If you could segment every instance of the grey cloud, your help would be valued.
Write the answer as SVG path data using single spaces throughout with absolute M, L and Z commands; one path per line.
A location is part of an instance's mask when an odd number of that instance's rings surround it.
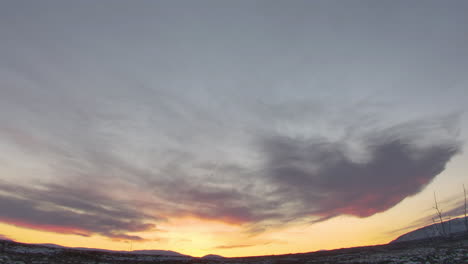
M 2 209 L 0 213 L 0 220 L 14 225 L 54 232 L 69 233 L 86 236 L 98 234 L 114 239 L 125 240 L 144 240 L 140 237 L 127 234 L 133 232 L 151 231 L 156 227 L 152 222 L 155 218 L 133 208 L 131 204 L 120 201 L 113 200 L 103 195 L 99 195 L 95 192 L 75 187 L 69 187 L 57 185 L 39 186 L 32 188 L 23 187 L 2 183 L 0 187 L 0 191 L 4 194 L 0 195 L 0 202 Z
M 447 210 L 446 210 L 443 212 L 445 216 L 454 217 L 456 217 L 464 214 L 465 212 L 465 206 L 464 201 L 460 201 L 460 202 L 453 207 L 452 207 Z
M 253 185 L 258 184 L 258 177 L 255 176 L 248 178 L 242 175 L 245 169 L 234 171 L 238 172 L 233 174 L 233 169 L 237 166 L 222 166 L 212 175 L 195 176 L 186 171 L 182 174 L 176 175 L 168 179 L 156 178 L 150 181 L 150 186 L 154 186 L 154 195 L 168 202 L 164 208 L 166 214 L 173 217 L 188 215 L 194 216 L 202 218 L 240 224 L 249 223 L 253 223 L 265 219 L 280 217 L 280 214 L 276 212 L 278 201 L 270 201 L 260 193 L 256 193 Z M 180 168 L 172 171 L 182 170 Z M 237 182 L 233 178 L 237 178 Z
M 168 201 L 177 201 L 177 205 L 169 210 L 173 216 L 188 214 L 204 218 L 236 222 L 246 225 L 248 233 L 257 233 L 271 227 L 306 218 L 313 222 L 320 222 L 339 215 L 352 215 L 360 217 L 367 217 L 387 210 L 409 196 L 414 195 L 420 191 L 445 169 L 447 162 L 461 150 L 461 145 L 446 129 L 447 119 L 453 119 L 453 115 L 436 120 L 417 120 L 388 127 L 372 126 L 367 130 L 360 128 L 359 132 L 345 133 L 344 141 L 332 141 L 325 138 L 295 138 L 285 135 L 267 135 L 258 137 L 259 153 L 264 162 L 257 168 L 236 166 L 225 164 L 217 166 L 217 171 L 213 174 L 194 176 L 182 166 L 172 167 L 170 171 L 178 171 L 172 178 L 163 180 L 159 177 L 155 177 L 151 185 L 156 187 L 154 193 Z M 360 152 L 348 146 L 353 138 L 360 147 Z M 210 168 L 209 163 L 200 165 L 206 169 Z M 434 130 L 428 134 L 427 129 Z M 183 160 L 190 164 L 191 160 Z
M 425 133 L 427 128 L 444 131 L 447 120 L 409 122 L 376 131 L 374 126 L 365 133 L 361 130 L 357 133 L 347 133 L 343 141 L 332 141 L 324 137 L 312 138 L 296 138 L 286 135 L 259 135 L 257 139 L 257 153 L 262 160 L 257 167 L 238 165 L 224 161 L 219 164 L 201 160 L 192 153 L 180 151 L 167 152 L 162 166 L 155 169 L 141 167 L 131 161 L 122 159 L 106 148 L 84 155 L 86 163 L 77 163 L 82 174 L 73 173 L 56 184 L 49 183 L 39 188 L 30 188 L 1 184 L 2 191 L 15 195 L 2 197 L 5 207 L 3 217 L 12 217 L 19 222 L 30 221 L 38 226 L 47 224 L 62 227 L 74 227 L 113 238 L 126 239 L 143 239 L 127 234 L 133 232 L 151 230 L 154 222 L 184 216 L 190 216 L 244 225 L 247 233 L 256 234 L 269 228 L 293 221 L 307 219 L 312 222 L 324 221 L 339 215 L 350 215 L 365 217 L 387 210 L 407 197 L 417 193 L 443 171 L 448 161 L 461 150 L 460 142 L 433 136 L 429 142 Z M 154 198 L 147 201 L 115 200 L 108 195 L 111 190 L 99 189 L 96 185 L 112 188 L 113 182 L 122 180 Z M 76 164 L 63 160 L 59 165 L 57 172 L 69 172 Z M 350 134 L 360 146 L 360 152 L 348 147 Z M 85 185 L 73 184 L 73 179 L 80 179 Z M 154 212 L 149 215 L 134 208 Z M 444 134 L 436 131 L 433 135 Z
M 444 170 L 448 161 L 461 150 L 460 142 L 442 140 L 434 138 L 430 145 L 421 146 L 415 142 L 414 133 L 424 135 L 425 130 L 420 128 L 416 125 L 409 124 L 378 133 L 365 136 L 361 141 L 367 157 L 357 161 L 351 152 L 347 148 L 347 142 L 335 142 L 322 138 L 314 139 L 294 138 L 279 135 L 263 138 L 260 143 L 262 149 L 266 156 L 265 167 L 266 171 L 265 176 L 276 188 L 274 194 L 286 201 L 297 201 L 294 209 L 290 212 L 295 218 L 308 215 L 317 217 L 319 221 L 342 214 L 366 217 L 389 209 L 407 197 L 418 193 L 440 173 Z

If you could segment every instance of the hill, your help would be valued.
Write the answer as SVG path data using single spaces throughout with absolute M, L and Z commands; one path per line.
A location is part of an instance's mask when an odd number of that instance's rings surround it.
M 433 238 L 443 236 L 444 234 L 449 235 L 455 235 L 462 232 L 466 232 L 465 218 L 457 218 L 452 220 L 441 223 L 434 224 L 420 228 L 402 235 L 390 243 L 395 243 L 400 242 L 417 240 Z
M 12 263 L 23 264 L 27 263 L 44 264 L 87 263 L 112 264 L 137 263 L 141 264 L 160 263 L 185 264 L 234 264 L 247 263 L 278 264 L 283 263 L 287 264 L 322 263 L 344 264 L 363 263 L 382 264 L 397 263 L 401 264 L 450 263 L 468 263 L 468 234 L 463 233 L 455 237 L 430 239 L 411 241 L 406 241 L 383 245 L 351 248 L 307 253 L 253 257 L 225 258 L 196 258 L 188 256 L 173 256 L 138 254 L 131 252 L 109 252 L 53 247 L 25 244 L 9 241 L 0 241 L 0 264 L 8 264 Z

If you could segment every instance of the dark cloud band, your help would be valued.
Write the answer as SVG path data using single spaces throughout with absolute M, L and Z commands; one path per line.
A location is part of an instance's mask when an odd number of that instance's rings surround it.
M 359 162 L 353 160 L 343 144 L 319 140 L 308 140 L 277 136 L 268 139 L 263 142 L 264 150 L 267 156 L 267 171 L 266 176 L 276 188 L 276 195 L 285 200 L 296 200 L 296 207 L 291 212 L 295 217 L 309 215 L 325 219 L 339 215 L 352 215 L 360 217 L 366 217 L 389 209 L 407 197 L 417 193 L 443 171 L 448 161 L 459 152 L 459 146 L 455 143 L 441 143 L 434 146 L 421 147 L 414 144 L 411 140 L 403 135 L 396 138 L 368 138 L 366 149 L 369 159 Z

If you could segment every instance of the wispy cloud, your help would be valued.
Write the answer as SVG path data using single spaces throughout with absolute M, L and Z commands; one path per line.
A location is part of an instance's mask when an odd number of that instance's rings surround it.
M 463 193 L 460 192 L 460 194 L 452 196 L 444 200 L 437 202 L 442 217 L 444 221 L 458 217 L 463 216 L 465 207 Z M 427 205 L 427 209 L 420 213 L 422 216 L 405 226 L 388 232 L 389 235 L 403 234 L 401 233 L 412 231 L 419 228 L 437 223 L 441 220 L 438 217 L 437 212 L 435 208 L 435 200 L 433 206 Z
M 257 152 L 262 159 L 257 168 L 230 165 L 226 163 L 217 166 L 215 174 L 195 174 L 185 164 L 207 169 L 193 155 L 176 152 L 159 171 L 142 168 L 129 161 L 122 160 L 104 149 L 90 153 L 86 158 L 87 163 L 66 162 L 59 164 L 60 171 L 72 172 L 71 177 L 64 178 L 58 183 L 38 184 L 31 188 L 3 182 L 1 186 L 2 221 L 21 226 L 57 232 L 85 235 L 100 234 L 113 239 L 134 240 L 144 240 L 130 233 L 155 230 L 155 223 L 178 217 L 190 216 L 246 226 L 246 231 L 252 234 L 293 221 L 308 219 L 312 222 L 320 222 L 339 215 L 366 217 L 389 209 L 407 197 L 416 194 L 444 170 L 446 163 L 461 150 L 458 141 L 434 137 L 425 141 L 425 127 L 419 121 L 367 133 L 359 133 L 360 138 L 354 137 L 360 144 L 357 151 L 349 148 L 349 141 L 332 141 L 322 138 L 303 138 L 277 134 L 257 137 Z M 433 130 L 444 130 L 446 120 L 431 120 Z M 113 177 L 103 175 L 96 178 L 87 177 L 101 174 L 105 171 L 112 172 Z M 137 192 L 145 195 L 146 199 L 133 199 Z M 78 165 L 81 172 L 76 175 L 71 169 Z M 74 179 L 83 181 L 83 184 L 73 184 Z M 126 199 L 119 198 L 122 194 Z
M 0 239 L 3 240 L 13 240 L 8 237 L 4 235 L 0 234 Z
M 131 205 L 112 200 L 103 195 L 84 189 L 67 187 L 58 185 L 38 186 L 31 188 L 2 184 L 0 190 L 4 194 L 0 195 L 0 204 L 3 209 L 0 213 L 0 221 L 13 225 L 53 232 L 87 236 L 98 234 L 117 240 L 144 240 L 141 237 L 127 234 L 131 232 L 151 231 L 155 228 L 154 224 L 144 222 L 153 218 L 131 207 Z
M 212 248 L 215 249 L 228 249 L 243 248 L 247 247 L 258 246 L 254 244 L 239 244 L 237 245 L 223 245 Z

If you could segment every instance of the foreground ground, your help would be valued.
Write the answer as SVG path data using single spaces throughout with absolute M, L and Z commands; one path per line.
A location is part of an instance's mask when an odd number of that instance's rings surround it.
M 353 248 L 298 254 L 255 257 L 208 259 L 177 256 L 146 255 L 117 252 L 105 252 L 52 247 L 24 244 L 8 241 L 0 241 L 0 264 L 13 263 L 17 264 L 66 263 L 86 263 L 90 264 L 133 263 L 137 264 L 156 263 L 194 263 L 206 264 L 211 263 L 216 264 L 252 263 L 275 264 L 286 263 L 290 264 L 309 263 L 345 263 L 349 264 L 356 263 L 368 263 L 383 264 L 398 263 L 415 264 L 420 263 L 425 264 L 430 263 L 457 264 L 468 263 L 468 234 L 464 233 L 451 238 L 441 238 L 399 243 L 384 245 Z

